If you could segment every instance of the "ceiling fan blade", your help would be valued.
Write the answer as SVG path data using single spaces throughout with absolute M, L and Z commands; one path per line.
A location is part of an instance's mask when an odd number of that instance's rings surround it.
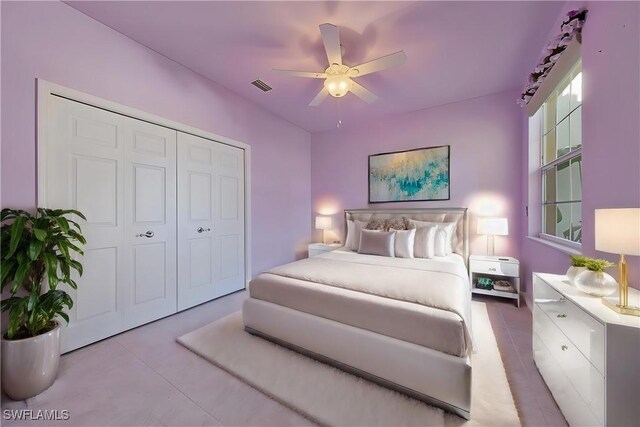
M 328 92 L 324 87 L 314 98 L 309 104 L 309 106 L 313 106 L 313 107 L 317 106 L 327 97 L 329 93 Z
M 404 51 L 400 51 L 356 66 L 350 68 L 349 73 L 353 78 L 380 71 L 403 64 L 407 60 L 407 56 Z M 357 70 L 357 73 L 354 71 Z
M 317 78 L 325 78 L 328 76 L 324 73 L 311 72 L 301 71 L 289 70 L 273 69 L 272 71 L 277 74 L 286 75 L 296 77 Z
M 328 61 L 330 66 L 335 63 L 336 64 L 342 65 L 342 58 L 339 35 L 339 31 L 337 26 L 327 23 L 319 25 Z
M 373 103 L 378 97 L 367 89 L 354 81 L 352 81 L 352 86 L 350 91 L 363 100 L 369 104 Z

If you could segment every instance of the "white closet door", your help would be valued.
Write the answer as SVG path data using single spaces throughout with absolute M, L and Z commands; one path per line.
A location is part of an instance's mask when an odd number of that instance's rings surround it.
M 127 287 L 126 266 L 127 262 L 124 238 L 124 183 L 122 179 L 124 170 L 125 128 L 122 116 L 57 97 L 52 97 L 52 116 L 50 121 L 45 170 L 39 171 L 46 174 L 47 200 L 39 203 L 45 207 L 81 210 L 87 218 L 86 222 L 78 219 L 87 242 L 83 259 L 84 274 L 78 281 L 77 291 L 65 286 L 65 290 L 70 293 L 74 301 L 74 307 L 69 311 L 70 325 L 62 330 L 62 352 L 68 351 L 120 332 L 124 327 L 125 292 Z
M 125 171 L 124 175 L 125 213 L 125 239 L 128 270 L 125 315 L 125 328 L 134 327 L 176 312 L 176 131 L 141 121 L 125 117 Z
M 215 298 L 244 288 L 244 152 L 240 149 L 195 136 L 178 132 L 178 310 L 182 310 Z
M 52 96 L 52 110 L 44 169 L 47 200 L 40 202 L 47 207 L 79 210 L 85 214 L 87 221 L 80 221 L 87 243 L 83 259 L 84 273 L 78 280 L 78 290 L 66 289 L 74 298 L 74 305 L 70 312 L 70 325 L 62 331 L 62 351 L 66 352 L 142 324 L 176 312 L 176 131 L 133 119 L 83 104 Z

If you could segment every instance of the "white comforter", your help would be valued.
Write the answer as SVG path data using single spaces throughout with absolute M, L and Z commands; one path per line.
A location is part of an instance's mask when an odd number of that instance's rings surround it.
M 464 342 L 458 347 L 463 354 L 468 353 L 472 346 L 470 330 L 470 288 L 466 269 L 461 257 L 457 255 L 441 258 L 427 259 L 414 259 L 392 258 L 359 254 L 343 249 L 277 267 L 253 280 L 251 287 L 251 296 L 276 302 L 268 292 L 276 292 L 276 281 L 282 290 L 284 284 L 292 288 L 310 282 L 317 289 L 319 284 L 368 295 L 380 297 L 379 303 L 384 304 L 384 299 L 392 300 L 387 304 L 398 306 L 398 301 L 430 307 L 422 312 L 427 313 L 424 327 L 428 327 L 428 312 L 442 321 L 442 315 L 438 315 L 438 309 L 449 313 L 446 317 L 459 319 L 454 323 L 462 323 L 463 337 L 450 337 L 451 340 L 463 338 Z M 447 336 L 436 334 L 441 342 L 429 346 L 442 351 L 451 344 L 446 342 Z

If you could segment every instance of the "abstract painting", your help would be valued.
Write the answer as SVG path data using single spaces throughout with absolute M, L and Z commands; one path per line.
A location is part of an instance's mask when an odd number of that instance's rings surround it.
M 450 170 L 449 166 L 450 146 L 442 146 L 416 149 L 398 152 L 369 155 L 369 203 L 375 203 L 409 201 L 450 200 Z

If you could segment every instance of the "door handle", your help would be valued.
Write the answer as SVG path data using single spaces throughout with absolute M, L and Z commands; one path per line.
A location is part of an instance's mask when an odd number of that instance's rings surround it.
M 210 231 L 210 228 L 206 228 L 206 229 L 202 227 L 198 227 L 200 228 L 197 228 L 197 232 L 200 233 L 204 233 L 202 232 L 208 231 L 206 232 Z
M 150 230 L 149 230 L 144 233 L 140 234 L 137 234 L 136 237 L 145 237 L 150 238 L 154 237 L 154 232 Z

